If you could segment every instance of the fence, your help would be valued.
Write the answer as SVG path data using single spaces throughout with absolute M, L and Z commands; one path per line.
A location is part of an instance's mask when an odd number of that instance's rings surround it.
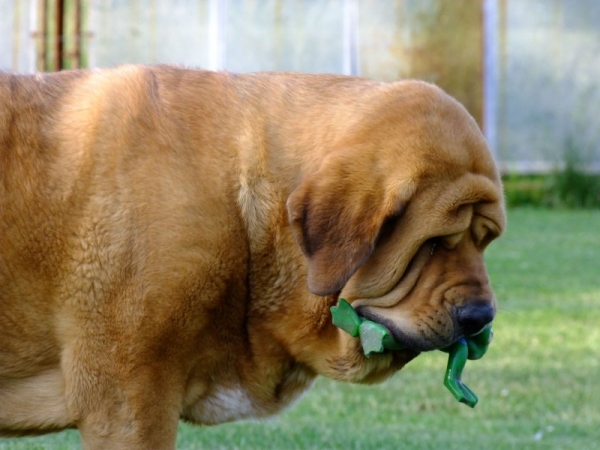
M 0 69 L 28 72 L 58 68 L 109 66 L 125 62 L 149 63 L 162 62 L 239 72 L 266 70 L 343 73 L 390 81 L 411 76 L 435 82 L 458 98 L 481 124 L 504 172 L 545 172 L 560 166 L 566 154 L 577 157 L 587 170 L 600 172 L 600 117 L 595 110 L 600 100 L 600 2 L 593 0 L 171 0 L 0 0 L 0 32 L 9 39 L 0 40 Z

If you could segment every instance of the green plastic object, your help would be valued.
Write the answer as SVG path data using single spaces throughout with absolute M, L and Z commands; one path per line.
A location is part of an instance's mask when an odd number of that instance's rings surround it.
M 441 350 L 449 354 L 448 362 L 444 379 L 444 385 L 458 401 L 473 408 L 479 400 L 474 392 L 461 381 L 462 372 L 468 359 L 475 360 L 481 358 L 486 352 L 493 336 L 491 323 L 476 335 L 460 339 L 449 347 Z M 387 350 L 400 350 L 405 347 L 395 340 L 390 331 L 382 325 L 360 316 L 345 299 L 340 298 L 337 306 L 331 307 L 333 324 L 345 331 L 353 337 L 360 338 L 364 354 L 368 357 L 373 353 L 381 353 Z
M 468 338 L 461 338 L 455 343 L 442 350 L 449 353 L 449 357 L 444 380 L 444 384 L 451 393 L 459 402 L 464 403 L 472 408 L 477 404 L 478 398 L 474 392 L 461 381 L 462 372 L 468 359 L 475 360 L 480 358 L 485 354 L 490 343 L 493 337 L 493 331 L 490 323 L 481 332 Z
M 396 341 L 390 331 L 382 325 L 359 316 L 352 306 L 344 299 L 340 298 L 337 306 L 331 307 L 333 324 L 345 331 L 353 337 L 360 337 L 361 342 L 364 352 L 367 357 L 372 353 L 381 353 L 386 350 L 399 350 L 404 347 Z

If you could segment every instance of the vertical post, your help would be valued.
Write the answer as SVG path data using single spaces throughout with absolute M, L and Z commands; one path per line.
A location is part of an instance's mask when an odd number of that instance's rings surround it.
M 226 44 L 225 27 L 227 0 L 210 0 L 209 7 L 209 24 L 208 43 L 209 49 L 208 68 L 214 70 L 224 69 L 225 61 Z
M 73 0 L 74 2 L 73 6 L 74 22 L 74 42 L 72 52 L 72 68 L 80 68 L 81 66 L 82 39 L 81 22 L 81 0 Z
M 562 34 L 564 22 L 563 8 L 562 1 L 558 0 L 553 0 L 553 37 L 552 35 L 554 61 L 553 62 L 553 72 L 555 83 L 554 87 L 557 97 L 556 114 L 553 121 L 555 122 L 554 130 L 555 136 L 555 141 L 559 150 L 553 156 L 564 164 L 568 155 L 564 152 L 569 150 L 565 145 L 568 141 L 569 135 L 568 125 L 570 120 L 566 116 L 567 110 L 571 110 L 573 105 L 573 98 L 569 89 L 565 89 L 565 80 L 562 62 L 563 58 L 562 51 Z
M 45 16 L 43 9 L 44 5 L 44 0 L 29 0 L 29 27 L 31 40 L 29 45 L 28 54 L 29 54 L 27 71 L 30 72 L 40 71 L 44 69 L 44 48 L 45 24 L 44 18 Z
M 508 170 L 508 160 L 513 157 L 506 152 L 510 147 L 508 142 L 507 123 L 508 105 L 509 101 L 508 92 L 508 0 L 498 0 L 499 3 L 497 35 L 498 39 L 498 63 L 497 71 L 498 75 L 496 118 L 496 144 L 498 153 L 504 152 L 504 170 Z
M 46 64 L 46 59 L 48 52 L 47 44 L 48 40 L 48 0 L 38 0 L 39 9 L 38 11 L 37 22 L 39 30 L 36 34 L 37 39 L 36 42 L 37 56 L 36 69 L 39 71 L 44 71 L 47 69 Z
M 358 75 L 358 0 L 344 0 L 343 7 L 343 73 L 346 75 Z
M 12 53 L 12 59 L 11 64 L 13 72 L 17 72 L 19 67 L 20 39 L 21 41 L 21 2 L 17 0 L 14 5 L 13 14 Z
M 482 4 L 483 20 L 483 130 L 493 155 L 497 160 L 499 156 L 497 141 L 497 114 L 498 104 L 497 100 L 498 90 L 498 9 L 497 0 L 484 0 Z
M 92 68 L 97 66 L 98 55 L 98 50 L 102 42 L 99 36 L 103 36 L 97 30 L 101 30 L 107 26 L 105 24 L 103 27 L 104 21 L 100 24 L 100 20 L 106 18 L 106 12 L 103 11 L 104 14 L 98 14 L 101 7 L 97 2 L 88 1 L 86 5 L 85 24 L 86 45 L 85 46 L 85 57 L 86 67 Z M 106 4 L 102 3 L 103 7 Z
M 63 64 L 64 42 L 63 36 L 64 34 L 64 0 L 56 0 L 55 17 L 55 22 L 56 26 L 54 48 L 54 55 L 53 70 L 59 71 L 63 69 Z

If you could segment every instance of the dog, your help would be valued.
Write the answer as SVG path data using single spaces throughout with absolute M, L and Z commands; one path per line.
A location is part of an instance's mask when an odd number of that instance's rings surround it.
M 483 261 L 483 249 L 503 232 L 506 222 L 501 181 L 489 148 L 475 121 L 459 103 L 434 85 L 414 80 L 386 83 L 345 76 L 280 73 L 231 74 L 173 67 L 127 65 L 114 68 L 31 75 L 0 74 L 0 435 L 17 436 L 78 428 L 85 448 L 174 448 L 178 420 L 208 425 L 275 414 L 307 390 L 317 375 L 352 383 L 378 383 L 393 375 L 421 352 L 444 348 L 464 336 L 474 335 L 494 319 L 496 304 Z M 330 309 L 344 297 L 361 316 L 386 326 L 404 349 L 365 356 L 358 340 L 332 324 Z

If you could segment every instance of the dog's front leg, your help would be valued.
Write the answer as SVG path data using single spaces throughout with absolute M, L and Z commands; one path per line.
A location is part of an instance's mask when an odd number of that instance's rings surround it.
M 183 386 L 183 378 L 178 370 L 166 361 L 160 361 L 137 363 L 123 363 L 124 356 L 108 350 L 92 359 L 88 347 L 82 358 L 72 359 L 73 364 L 62 364 L 67 383 L 67 401 L 81 435 L 84 449 L 171 449 L 175 447 L 176 433 L 181 410 Z

